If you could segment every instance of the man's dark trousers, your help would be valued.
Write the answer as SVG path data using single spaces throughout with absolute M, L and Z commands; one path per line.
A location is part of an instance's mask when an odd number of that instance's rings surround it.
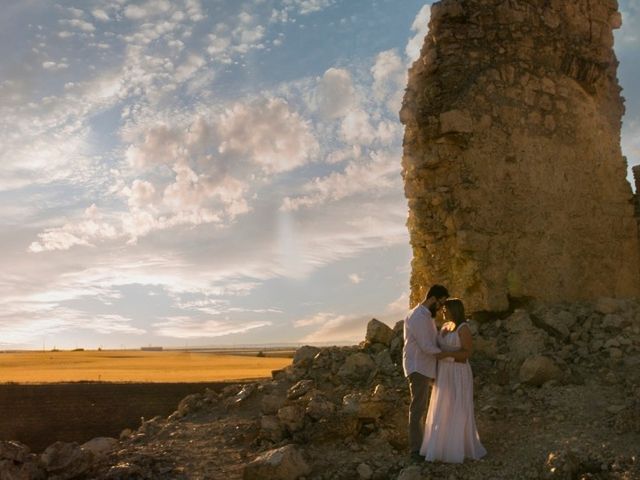
M 409 452 L 414 453 L 419 452 L 423 441 L 426 416 L 430 390 L 433 380 L 417 372 L 413 372 L 408 377 L 411 400 L 409 410 Z

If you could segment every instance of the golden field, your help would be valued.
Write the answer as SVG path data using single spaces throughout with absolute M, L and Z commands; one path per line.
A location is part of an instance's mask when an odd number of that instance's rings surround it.
M 291 358 L 280 358 L 212 353 L 164 351 L 57 351 L 53 352 L 20 352 L 0 353 L 0 383 L 14 382 L 21 383 L 43 383 L 89 381 L 116 382 L 206 382 L 270 377 L 272 370 L 283 368 L 291 363 Z

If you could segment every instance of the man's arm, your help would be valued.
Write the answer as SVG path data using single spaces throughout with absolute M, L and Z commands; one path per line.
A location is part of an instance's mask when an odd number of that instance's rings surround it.
M 427 309 L 427 313 L 423 314 L 412 322 L 411 328 L 415 339 L 420 349 L 425 353 L 433 355 L 441 352 L 436 343 L 437 331 L 434 323 Z

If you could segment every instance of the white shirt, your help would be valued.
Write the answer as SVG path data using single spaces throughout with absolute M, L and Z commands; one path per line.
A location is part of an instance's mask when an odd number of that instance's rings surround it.
M 405 376 L 409 376 L 412 373 L 416 372 L 431 378 L 435 378 L 437 361 L 434 355 L 441 351 L 437 345 L 437 329 L 429 309 L 420 303 L 419 305 L 409 312 L 404 322 L 404 334 L 403 367 Z

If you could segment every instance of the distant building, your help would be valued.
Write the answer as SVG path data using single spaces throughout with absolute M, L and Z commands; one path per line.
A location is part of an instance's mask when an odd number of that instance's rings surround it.
M 163 347 L 159 346 L 149 346 L 147 347 L 141 347 L 141 351 L 162 351 L 163 349 Z

